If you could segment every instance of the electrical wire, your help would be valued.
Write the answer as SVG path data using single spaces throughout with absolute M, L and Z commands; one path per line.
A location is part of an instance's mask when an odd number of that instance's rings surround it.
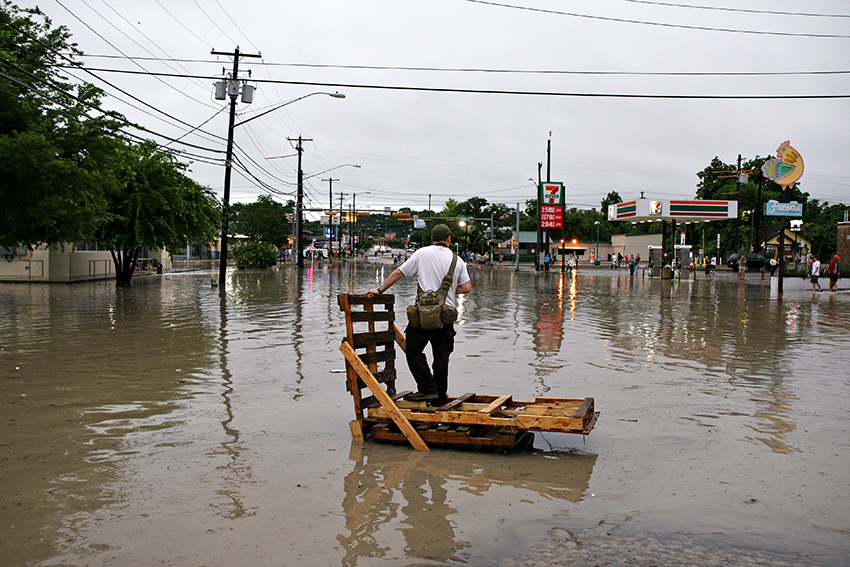
M 742 13 L 780 15 L 811 17 L 836 18 L 850 18 L 850 15 L 840 14 L 825 14 L 761 10 L 707 6 L 678 4 L 645 0 L 624 0 L 622 1 L 639 4 L 702 10 Z
M 213 46 L 196 34 L 183 23 L 181 19 L 178 18 L 167 9 L 159 0 L 154 0 L 158 5 L 181 26 L 188 32 L 211 50 Z
M 219 0 L 215 0 L 217 4 L 224 14 L 254 49 L 258 54 L 262 51 L 254 44 L 253 44 L 247 34 L 245 34 L 242 30 L 229 14 Z
M 218 30 L 234 45 L 238 45 L 238 42 L 234 41 L 216 22 L 213 18 L 212 19 L 205 10 L 197 1 L 198 0 L 193 0 L 193 2 Z
M 626 19 L 568 12 L 539 8 L 494 2 L 487 0 L 463 0 L 470 3 L 519 10 L 563 16 L 621 23 L 634 24 L 669 28 L 744 34 L 790 37 L 831 38 L 850 38 L 850 35 L 783 32 L 750 30 L 698 26 Z
M 52 53 L 69 62 L 69 66 L 59 66 L 64 69 L 83 71 L 100 81 L 143 105 L 154 110 L 176 122 L 198 131 L 198 128 L 178 118 L 167 113 L 100 77 L 83 66 L 77 65 L 71 57 L 53 49 L 38 38 L 22 28 L 16 27 L 11 20 L 4 18 L 6 23 L 20 33 Z M 201 130 L 205 134 L 219 140 L 226 141 L 225 138 L 215 134 Z M 145 112 L 140 109 L 122 100 L 126 104 L 140 111 Z M 121 100 L 120 98 L 113 95 L 114 98 Z
M 279 67 L 333 69 L 396 71 L 431 72 L 507 74 L 522 74 L 594 76 L 694 76 L 698 77 L 793 76 L 843 75 L 850 74 L 850 70 L 812 71 L 784 71 L 772 72 L 768 71 L 718 72 L 688 72 L 592 71 L 528 69 L 470 68 L 425 67 L 365 65 L 351 65 L 269 62 L 264 60 L 259 65 L 265 67 Z M 219 64 L 220 61 L 191 59 L 168 59 L 132 56 L 128 58 L 143 61 L 165 61 L 206 64 Z M 116 55 L 86 53 L 79 57 L 84 58 L 123 59 L 128 57 Z
M 170 58 L 171 56 L 158 44 L 149 37 L 141 30 L 126 18 L 117 10 L 113 7 L 105 0 L 100 0 L 102 3 L 144 38 Z M 105 18 L 96 10 L 84 0 L 80 0 L 120 33 L 137 45 L 153 57 L 157 56 L 131 37 L 109 20 Z M 171 70 L 178 71 L 174 67 L 170 66 L 167 61 L 157 58 L 158 62 L 162 63 Z M 195 84 L 207 92 L 207 86 L 197 80 Z M 178 66 L 186 73 L 190 71 L 181 65 Z
M 294 81 L 253 79 L 256 83 L 296 85 L 326 88 L 359 89 L 428 92 L 472 94 L 491 94 L 529 96 L 540 96 L 586 98 L 666 99 L 687 100 L 787 100 L 818 99 L 841 99 L 850 98 L 850 94 L 818 95 L 687 95 L 608 93 L 590 93 L 543 91 L 529 91 L 490 89 L 471 89 L 440 87 L 420 87 L 393 85 L 339 83 L 331 83 L 307 81 Z M 152 74 L 168 77 L 182 77 L 180 75 L 101 68 L 90 69 L 94 71 L 124 74 Z M 194 78 L 215 79 L 216 77 L 200 75 L 189 75 L 182 78 Z
M 105 110 L 96 105 L 62 89 L 60 85 L 53 84 L 49 81 L 38 76 L 5 59 L 0 58 L 1 62 L 41 83 L 45 83 L 48 87 L 55 88 L 66 96 L 71 98 L 89 108 L 110 117 L 117 122 L 123 123 L 126 127 L 130 127 L 193 148 L 214 153 L 226 153 L 221 150 L 214 150 L 186 142 L 179 141 L 142 126 L 131 123 L 123 117 L 114 112 Z M 72 110 L 69 107 L 50 98 L 33 87 L 4 74 L 0 75 L 7 79 L 36 92 L 46 98 L 68 110 Z
M 147 74 L 155 78 L 163 84 L 181 95 L 195 102 L 211 108 L 215 108 L 214 106 L 190 96 L 186 93 L 163 80 L 159 77 L 164 76 L 150 72 L 138 63 L 132 62 Z M 126 56 L 126 54 L 108 40 L 72 11 L 65 6 L 60 0 L 55 0 L 57 4 L 65 10 L 93 33 L 121 54 Z

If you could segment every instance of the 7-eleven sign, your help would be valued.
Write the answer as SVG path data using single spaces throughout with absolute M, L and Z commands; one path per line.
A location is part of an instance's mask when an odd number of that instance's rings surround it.
M 540 184 L 540 205 L 548 205 L 563 206 L 565 199 L 564 183 L 556 182 L 544 182 Z

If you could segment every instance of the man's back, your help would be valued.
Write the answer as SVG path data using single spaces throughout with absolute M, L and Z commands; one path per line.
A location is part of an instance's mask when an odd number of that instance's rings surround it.
M 400 268 L 405 276 L 416 276 L 419 287 L 426 291 L 435 291 L 439 289 L 450 267 L 453 255 L 452 251 L 444 246 L 434 245 L 418 249 Z M 470 280 L 465 262 L 458 256 L 453 277 L 453 282 L 447 294 L 446 303 L 452 306 L 456 306 L 455 295 L 456 288 Z

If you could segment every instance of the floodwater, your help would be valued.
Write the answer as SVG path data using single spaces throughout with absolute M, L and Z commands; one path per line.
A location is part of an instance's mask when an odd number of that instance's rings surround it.
M 352 443 L 348 423 L 354 417 L 338 347 L 345 332 L 336 294 L 365 291 L 388 275 L 392 265 L 361 265 L 230 273 L 224 300 L 207 271 L 138 278 L 128 290 L 103 282 L 68 285 L 0 284 L 0 563 L 4 565 L 224 566 L 571 565 L 848 565 L 850 543 L 850 292 L 812 294 L 802 282 L 788 282 L 780 300 L 769 282 L 722 273 L 712 281 L 669 281 L 629 278 L 625 270 L 584 269 L 576 277 L 496 268 L 471 269 L 474 291 L 463 299 L 450 375 L 450 393 L 513 394 L 515 398 L 592 396 L 601 417 L 590 437 L 536 433 L 534 448 L 507 453 L 442 449 L 420 454 L 407 446 Z M 401 280 L 395 287 L 398 315 L 415 294 L 415 282 Z M 401 363 L 399 387 L 410 388 L 414 383 Z

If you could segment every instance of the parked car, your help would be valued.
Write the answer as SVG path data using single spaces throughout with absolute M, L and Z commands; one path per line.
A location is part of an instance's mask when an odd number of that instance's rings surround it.
M 767 263 L 763 256 L 761 254 L 753 253 L 743 253 L 746 258 L 746 264 L 748 271 L 758 271 L 762 268 L 766 267 Z M 731 268 L 733 272 L 738 272 L 738 263 L 742 253 L 734 253 L 728 257 L 726 263 L 727 267 Z

